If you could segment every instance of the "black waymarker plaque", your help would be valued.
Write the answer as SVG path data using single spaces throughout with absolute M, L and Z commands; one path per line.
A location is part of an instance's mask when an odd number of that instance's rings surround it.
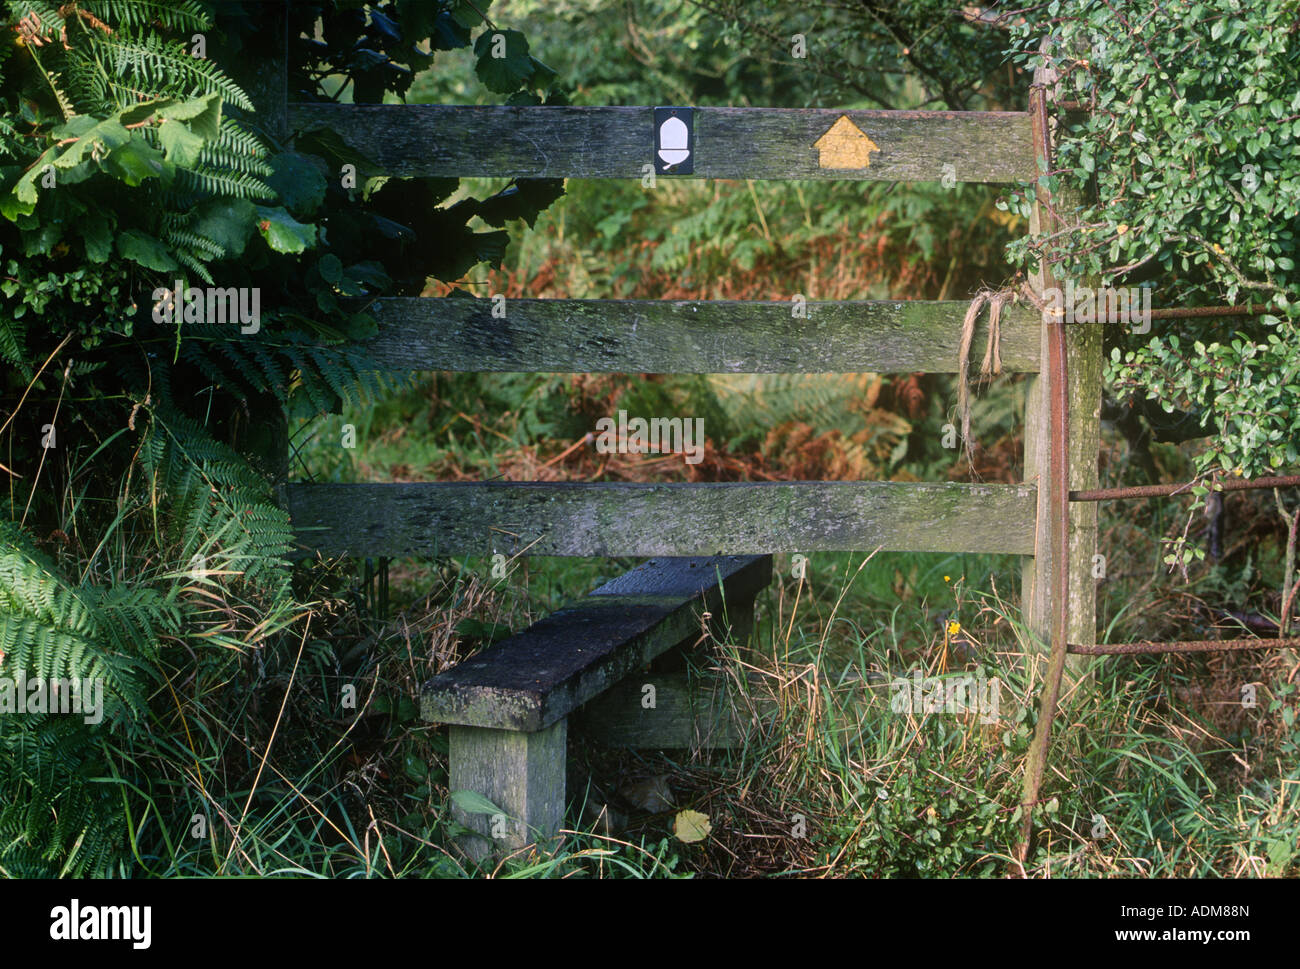
M 664 175 L 693 173 L 695 151 L 693 121 L 693 109 L 688 107 L 655 107 L 654 112 L 653 147 L 654 173 Z

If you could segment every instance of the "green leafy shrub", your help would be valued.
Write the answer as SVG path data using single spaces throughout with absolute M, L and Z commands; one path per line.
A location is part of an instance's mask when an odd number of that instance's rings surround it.
M 1300 383 L 1293 378 L 1300 361 L 1300 276 L 1294 271 L 1300 243 L 1295 227 L 1300 205 L 1300 52 L 1294 41 L 1299 6 L 1292 0 L 1245 4 L 1235 0 L 1148 4 L 1138 10 L 1094 0 L 1059 3 L 1051 53 L 1041 55 L 1038 24 L 1016 26 L 1017 59 L 1031 68 L 1048 62 L 1061 77 L 1060 97 L 1083 103 L 1087 115 L 1062 129 L 1055 170 L 1039 179 L 1052 190 L 1065 183 L 1093 191 L 1095 199 L 1078 212 L 1060 212 L 1068 226 L 1041 243 L 1019 242 L 1010 247 L 1014 257 L 1027 262 L 1047 258 L 1061 278 L 1099 277 L 1105 286 L 1155 285 L 1154 308 L 1217 303 L 1251 303 L 1267 310 L 1258 317 L 1156 321 L 1149 336 L 1125 333 L 1110 353 L 1107 376 L 1125 400 L 1152 398 L 1166 411 L 1189 415 L 1210 440 L 1196 459 L 1200 472 L 1276 473 L 1296 464 L 1294 415 L 1300 408 Z

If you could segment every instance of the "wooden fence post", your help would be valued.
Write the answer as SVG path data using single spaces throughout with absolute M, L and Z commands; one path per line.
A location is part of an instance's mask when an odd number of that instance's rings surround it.
M 1051 563 L 1053 558 L 1049 478 L 1048 471 L 1052 445 L 1048 397 L 1050 376 L 1046 369 L 1028 377 L 1025 420 L 1025 482 L 1038 482 L 1035 552 L 1023 562 L 1022 601 L 1024 621 L 1043 652 L 1049 651 L 1052 605 Z M 1097 324 L 1071 324 L 1066 327 L 1066 351 L 1069 410 L 1068 440 L 1064 443 L 1071 491 L 1098 487 L 1103 325 Z M 1097 506 L 1091 502 L 1069 504 L 1069 573 L 1067 642 L 1092 645 L 1096 640 L 1096 580 L 1093 569 L 1097 552 Z M 1030 232 L 1034 237 L 1051 233 L 1077 221 L 1084 195 L 1073 188 L 1064 188 L 1053 197 L 1037 199 L 1031 213 Z M 1031 282 L 1036 292 L 1064 284 L 1042 265 Z M 1087 656 L 1070 655 L 1066 667 L 1076 678 L 1088 667 Z M 1048 315 L 1043 315 L 1041 360 L 1048 360 Z M 1054 71 L 1043 74 L 1043 84 L 1054 84 Z M 1078 280 L 1080 286 L 1095 286 L 1097 279 Z M 1044 93 L 1050 101 L 1050 85 Z
M 270 50 L 259 58 L 259 65 L 247 86 L 249 96 L 257 109 L 250 121 L 281 144 L 287 136 L 288 100 L 288 74 L 287 70 L 289 13 L 286 3 L 266 4 L 259 13 L 270 25 L 273 40 L 268 43 Z M 278 504 L 283 508 L 288 509 L 289 435 L 286 411 L 274 393 L 249 394 L 247 422 L 241 426 L 232 444 L 239 450 L 249 455 L 261 470 L 271 479 Z

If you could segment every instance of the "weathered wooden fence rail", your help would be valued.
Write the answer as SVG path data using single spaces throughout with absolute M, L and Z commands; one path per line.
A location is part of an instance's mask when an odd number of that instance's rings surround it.
M 380 333 L 366 345 L 378 362 L 395 371 L 409 370 L 600 373 L 720 373 L 957 372 L 965 302 L 887 301 L 806 302 L 795 317 L 793 302 L 511 299 L 504 315 L 494 315 L 494 301 L 475 299 L 388 298 L 374 301 L 368 310 L 380 323 Z M 1006 308 L 1000 324 L 1000 356 L 1005 373 L 1038 373 L 1041 352 L 1040 313 L 1020 305 Z M 988 341 L 988 323 L 979 323 L 971 353 L 980 360 Z
M 1036 175 L 1029 113 L 1017 112 L 847 111 L 827 109 L 717 108 L 693 108 L 695 133 L 694 172 L 686 177 L 718 179 L 820 179 L 941 181 L 950 170 L 955 181 L 1004 183 L 1032 180 Z M 288 116 L 291 129 L 327 128 L 376 163 L 385 174 L 411 177 L 482 176 L 537 178 L 640 178 L 652 157 L 653 107 L 514 107 L 480 106 L 289 104 Z M 817 143 L 844 116 L 872 141 L 868 165 L 852 168 L 825 167 Z
M 369 557 L 515 554 L 604 557 L 730 555 L 781 552 L 884 550 L 1028 554 L 1033 551 L 1036 487 L 1029 485 L 825 481 L 821 482 L 703 483 L 574 483 L 480 482 L 375 484 L 294 484 L 289 487 L 290 511 L 298 534 L 312 549 L 330 555 Z

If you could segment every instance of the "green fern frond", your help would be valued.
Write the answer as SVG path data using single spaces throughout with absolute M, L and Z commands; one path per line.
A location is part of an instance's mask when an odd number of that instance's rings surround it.
M 35 47 L 29 47 L 33 61 L 41 75 L 42 75 L 54 96 L 65 122 L 78 114 L 73 97 L 68 90 L 62 73 L 54 67 L 54 62 L 61 59 L 59 54 L 50 53 L 43 57 Z M 45 61 L 47 57 L 51 61 L 48 67 Z
M 100 630 L 111 641 L 128 648 L 137 654 L 149 656 L 157 653 L 161 635 L 174 636 L 180 632 L 182 617 L 181 611 L 175 600 L 175 587 L 168 597 L 153 589 L 136 586 L 115 585 L 96 589 L 97 618 Z
M 283 399 L 288 395 L 289 381 L 279 362 L 275 359 L 275 355 L 260 343 L 253 343 L 249 348 L 252 357 L 264 378 L 263 389 L 274 393 L 278 399 Z
M 219 93 L 227 102 L 247 111 L 253 111 L 252 102 L 238 85 L 228 78 L 213 61 L 194 57 L 179 44 L 150 33 L 124 31 L 107 39 L 91 34 L 91 46 L 102 48 L 105 57 L 116 74 L 124 79 L 124 83 L 146 88 L 175 90 L 178 85 L 187 85 L 191 94 Z
M 241 173 L 230 173 L 202 166 L 194 169 L 178 169 L 177 183 L 182 190 L 210 196 L 222 196 L 249 199 L 262 199 L 271 198 L 274 194 L 266 184 L 253 176 Z
M 209 567 L 240 574 L 246 582 L 258 583 L 277 600 L 288 595 L 287 555 L 293 546 L 293 535 L 287 513 L 276 505 L 269 482 L 255 471 L 245 458 L 212 437 L 205 426 L 166 405 L 153 408 L 150 433 L 165 438 L 161 451 L 141 451 L 156 462 L 147 467 L 170 502 L 169 518 L 173 540 L 179 545 L 183 561 L 200 554 L 211 561 Z
M 760 415 L 762 422 L 772 426 L 789 421 L 799 421 L 815 424 L 840 414 L 865 392 L 865 382 L 861 376 L 854 380 L 838 374 L 773 374 L 755 375 L 720 374 L 708 376 L 706 380 L 730 418 L 754 420 L 754 414 Z
M 329 412 L 334 401 L 328 382 L 324 378 L 317 363 L 303 350 L 296 348 L 289 348 L 287 354 L 296 368 L 298 379 L 297 392 L 305 394 L 310 402 L 313 411 L 317 413 Z
M 223 117 L 215 147 L 223 152 L 246 158 L 266 159 L 268 151 L 256 134 L 243 127 L 240 123 L 229 117 Z
M 14 522 L 0 521 L 0 636 L 0 650 L 6 671 L 22 670 L 37 677 L 102 681 L 107 719 L 119 723 L 127 713 L 139 714 L 146 704 L 134 668 L 143 648 L 155 640 L 159 629 L 175 632 L 179 618 L 174 606 L 148 589 L 134 589 L 130 594 L 110 593 L 92 586 L 73 586 L 59 576 L 49 558 L 36 550 L 33 541 Z
M 215 387 L 223 387 L 239 401 L 246 400 L 246 395 L 237 380 L 232 380 L 232 374 L 223 367 L 219 358 L 209 352 L 207 327 L 189 327 L 180 350 L 180 359 L 200 372 Z
M 36 548 L 28 536 L 13 522 L 0 519 L 0 605 L 6 606 L 6 612 L 15 615 L 25 614 L 43 623 L 76 634 L 93 635 L 95 627 L 91 608 L 82 603 L 77 591 L 69 589 L 57 576 L 53 562 Z
M 115 786 L 101 778 L 105 772 L 102 746 L 92 727 L 73 717 L 29 714 L 19 717 L 3 717 L 5 729 L 0 729 L 0 761 L 7 769 L 0 773 L 0 876 L 22 878 L 60 876 L 105 877 L 115 873 L 126 853 L 124 802 Z
M 16 158 L 22 157 L 23 143 L 16 128 L 8 119 L 0 117 L 0 156 L 4 156 Z
M 207 259 L 219 259 L 225 257 L 226 253 L 225 248 L 208 238 L 175 225 L 178 220 L 173 219 L 169 225 L 165 219 L 163 230 L 163 239 L 171 247 L 187 247 L 200 253 Z
M 203 9 L 193 0 L 88 0 L 82 4 L 83 8 L 105 22 L 129 28 L 142 28 L 156 23 L 170 31 L 204 30 L 211 27 L 211 22 Z
M 264 178 L 273 174 L 274 169 L 262 158 L 209 144 L 202 149 L 199 156 L 199 164 L 207 169 L 222 170 Z
M 34 373 L 26 358 L 26 321 L 22 319 L 14 319 L 11 314 L 4 314 L 0 319 L 0 359 L 18 368 L 24 380 L 30 381 L 33 377 Z
M 179 263 L 192 271 L 208 285 L 214 285 L 214 279 L 210 272 L 201 260 L 202 253 L 198 253 L 177 247 L 173 244 L 173 256 Z
M 11 20 L 32 22 L 32 18 L 41 25 L 41 35 L 47 39 L 57 37 L 65 26 L 65 20 L 56 5 L 38 0 L 10 0 Z

